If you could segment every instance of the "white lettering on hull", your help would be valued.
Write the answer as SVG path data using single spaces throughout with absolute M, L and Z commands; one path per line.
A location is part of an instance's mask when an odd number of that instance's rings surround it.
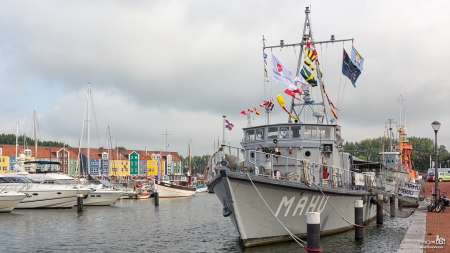
M 276 215 L 276 217 L 284 204 L 285 208 L 288 204 L 288 209 L 287 207 L 286 212 L 284 216 L 286 217 L 287 215 L 288 214 L 293 202 L 294 202 L 295 198 L 296 197 L 293 197 L 288 201 L 286 196 L 284 196 L 277 210 Z
M 311 200 L 308 196 L 302 196 L 297 202 L 295 208 L 292 213 L 292 216 L 297 216 L 306 215 L 307 212 L 317 212 L 321 213 L 325 208 L 327 201 L 328 197 L 320 196 L 312 196 Z M 284 196 L 281 201 L 278 207 L 276 214 L 277 218 L 279 214 L 285 208 L 284 217 L 289 215 L 292 206 L 296 200 L 295 196 L 288 200 L 288 196 Z
M 300 212 L 299 213 L 300 216 L 303 211 L 308 201 L 308 197 L 307 196 L 303 196 L 298 202 L 297 206 L 292 215 L 293 216 L 295 216 L 297 212 L 297 210 L 301 208 Z

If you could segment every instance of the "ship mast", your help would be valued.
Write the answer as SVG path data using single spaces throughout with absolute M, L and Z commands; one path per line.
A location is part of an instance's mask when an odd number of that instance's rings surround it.
M 280 45 L 276 46 L 266 46 L 263 42 L 263 50 L 267 48 L 281 48 L 285 47 L 294 46 L 300 46 L 300 49 L 296 74 L 296 76 L 300 76 L 301 65 L 303 52 L 308 39 L 313 47 L 317 44 L 340 42 L 349 41 L 353 41 L 353 39 L 349 39 L 335 40 L 334 35 L 331 35 L 331 39 L 326 41 L 314 41 L 311 23 L 310 20 L 310 11 L 309 7 L 306 7 L 305 12 L 306 16 L 304 25 L 303 32 L 302 42 L 293 44 L 284 44 L 284 40 L 280 40 Z M 292 98 L 291 103 L 290 113 L 298 117 L 306 106 L 322 106 L 323 115 L 318 114 L 313 116 L 318 117 L 318 123 L 323 123 L 323 116 L 327 125 L 332 123 L 328 116 L 327 109 L 330 106 L 325 101 L 324 89 L 321 74 L 320 67 L 317 63 L 316 70 L 316 76 L 318 77 L 319 85 L 318 83 L 322 99 L 321 103 L 316 101 L 312 104 L 305 104 L 304 102 L 296 103 L 294 98 Z M 301 88 L 304 95 L 309 95 L 309 88 Z M 298 81 L 294 81 L 294 85 L 297 86 Z M 299 107 L 298 111 L 294 108 L 297 106 Z M 288 122 L 292 119 L 288 116 Z
M 192 172 L 192 166 L 191 151 L 191 140 L 189 140 L 188 147 L 189 164 L 189 176 L 191 176 Z

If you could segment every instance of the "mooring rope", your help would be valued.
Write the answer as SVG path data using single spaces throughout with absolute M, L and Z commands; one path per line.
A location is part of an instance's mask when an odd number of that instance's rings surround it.
M 284 225 L 278 218 L 272 210 L 264 199 L 255 185 L 252 180 L 249 174 L 247 172 L 246 174 L 258 194 L 269 210 L 273 215 L 276 219 L 289 234 L 294 240 L 296 242 L 301 246 L 305 248 L 307 246 L 302 244 L 306 244 L 306 242 L 302 240 L 291 232 L 289 229 L 284 226 Z
M 330 205 L 342 219 L 351 225 L 354 226 L 362 228 L 364 228 L 364 226 L 356 224 L 350 221 L 343 216 L 341 214 L 328 199 L 330 197 L 327 197 L 318 185 L 313 182 L 312 184 L 316 186 L 323 195 L 324 196 L 326 200 Z
M 303 168 L 303 171 L 302 182 L 311 187 L 312 181 L 310 173 L 310 161 L 307 159 L 301 159 L 301 163 Z

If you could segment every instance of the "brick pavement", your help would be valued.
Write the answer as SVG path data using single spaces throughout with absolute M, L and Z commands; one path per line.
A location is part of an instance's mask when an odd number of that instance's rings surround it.
M 444 252 L 450 252 L 450 207 L 448 207 L 444 210 L 439 213 L 433 212 L 427 212 L 426 221 L 426 228 L 425 241 L 436 241 L 436 235 L 444 239 L 445 239 L 445 245 L 443 245 L 443 249 L 425 249 L 424 251 L 425 253 Z M 425 195 L 428 199 L 431 199 L 431 190 L 435 184 L 434 182 L 425 182 L 421 184 L 423 189 L 424 189 Z M 439 182 L 438 187 L 442 193 L 447 191 L 447 197 L 450 197 L 450 182 Z

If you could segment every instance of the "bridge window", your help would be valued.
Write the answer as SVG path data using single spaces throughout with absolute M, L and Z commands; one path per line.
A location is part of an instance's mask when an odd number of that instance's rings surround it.
M 279 136 L 279 138 L 288 138 L 289 131 L 289 127 L 280 127 Z
M 335 135 L 333 133 L 333 129 L 332 127 L 324 126 L 320 126 L 318 127 L 319 131 L 319 138 L 326 139 L 332 139 L 330 138 Z
M 255 140 L 255 133 L 254 129 L 249 129 L 251 130 L 246 130 L 245 139 L 245 141 L 251 141 Z
M 301 126 L 293 126 L 292 128 L 291 126 L 291 131 L 290 136 L 293 138 L 301 138 Z
M 305 126 L 304 138 L 307 139 L 317 139 L 318 137 L 318 131 L 316 126 Z
M 263 140 L 264 138 L 264 128 L 260 128 L 262 129 L 256 129 L 256 140 Z
M 278 127 L 269 127 L 268 130 L 268 137 L 269 139 L 273 139 L 278 138 Z

